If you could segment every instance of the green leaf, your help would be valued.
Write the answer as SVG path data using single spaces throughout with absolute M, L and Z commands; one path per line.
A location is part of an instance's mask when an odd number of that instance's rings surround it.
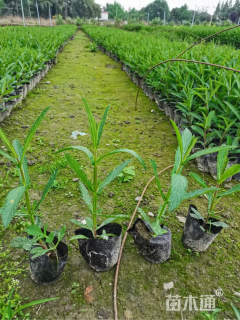
M 191 217 L 192 217 L 198 220 L 203 220 L 204 222 L 204 219 L 200 213 L 194 208 L 192 206 L 191 210 L 195 213 L 190 212 Z M 204 227 L 202 230 L 205 232 L 205 231 Z
M 30 186 L 30 178 L 28 172 L 28 166 L 26 157 L 24 156 L 23 155 L 23 149 L 19 141 L 20 140 L 15 139 L 13 142 L 13 146 L 18 156 L 19 161 L 19 163 L 22 158 L 22 156 L 23 156 L 22 165 L 21 163 L 23 174 L 24 174 L 24 178 L 28 187 Z M 22 181 L 22 175 L 20 169 L 19 172 Z M 23 181 L 20 182 L 23 184 Z
M 11 143 L 6 136 L 1 128 L 0 129 L 0 137 L 8 149 L 8 150 L 12 152 L 16 159 L 18 157 Z
M 231 177 L 236 174 L 240 172 L 240 164 L 236 164 L 234 165 L 233 165 L 227 169 L 225 171 L 221 176 L 221 177 L 217 182 L 220 184 L 230 177 Z
M 213 118 L 215 115 L 215 111 L 212 111 L 208 114 L 207 119 L 205 124 L 205 128 L 207 129 L 211 127 L 211 125 Z
M 51 231 L 45 241 L 48 243 L 51 243 L 53 241 L 54 237 L 53 231 L 52 233 Z
M 22 165 L 23 158 L 32 139 L 34 135 L 46 114 L 50 108 L 51 107 L 47 107 L 47 108 L 43 110 L 43 111 L 37 119 L 29 131 L 29 132 L 25 140 L 23 151 L 22 157 L 21 159 L 21 163 Z
M 114 218 L 109 218 L 107 219 L 101 223 L 101 225 L 96 228 L 99 229 L 104 226 L 110 223 L 116 219 Z
M 55 297 L 57 298 L 52 298 L 44 299 L 36 301 L 31 302 L 19 307 L 16 311 L 15 310 L 12 316 L 12 318 L 18 313 L 22 310 L 29 307 L 39 304 L 54 300 L 60 299 L 60 297 Z
M 175 153 L 175 159 L 174 166 L 172 172 L 172 173 L 176 173 L 179 168 L 181 165 L 181 155 L 179 145 Z
M 230 226 L 225 223 L 220 221 L 216 221 L 218 222 L 211 222 L 211 225 L 215 225 L 214 226 L 226 228 Z
M 188 147 L 188 148 L 185 153 L 183 160 L 184 163 L 191 152 L 193 148 L 198 140 L 198 138 L 196 138 L 193 136 L 191 141 Z
M 228 163 L 228 150 L 223 150 L 218 153 L 217 162 L 217 182 L 221 177 L 222 173 L 224 172 Z
M 240 320 L 240 311 L 232 302 L 231 304 L 232 308 L 234 311 L 237 318 L 237 320 Z
M 193 172 L 190 172 L 190 176 L 192 176 L 199 185 L 204 188 L 207 188 L 207 186 L 204 180 L 197 174 Z
M 204 149 L 195 153 L 186 159 L 185 164 L 189 161 L 201 156 L 204 155 L 212 153 L 218 152 L 222 150 L 227 150 L 234 149 L 234 147 L 230 146 L 218 146 L 220 147 L 215 147 L 207 149 Z
M 97 145 L 97 125 L 94 118 L 92 114 L 91 108 L 89 106 L 87 102 L 84 98 L 81 99 L 83 100 L 88 117 L 88 121 L 89 121 L 91 135 L 94 149 L 96 149 Z
M 151 226 L 151 222 L 147 214 L 140 208 L 138 208 L 138 211 L 146 222 Z
M 99 214 L 98 212 L 98 216 L 108 217 L 116 219 L 128 218 L 129 220 L 130 216 L 128 215 L 121 215 L 123 214 L 115 215 L 103 214 Z
M 6 153 L 0 150 L 0 155 L 4 156 L 5 157 L 15 164 L 16 166 L 17 162 L 16 159 L 13 158 Z
M 233 187 L 227 191 L 217 195 L 219 196 L 217 197 L 220 197 L 232 194 L 232 193 L 239 192 L 240 190 L 240 184 L 237 185 Z
M 84 201 L 87 205 L 90 211 L 92 212 L 93 210 L 92 201 L 89 193 L 84 184 L 80 181 L 79 180 L 79 185 L 82 196 L 82 197 Z
M 44 234 L 40 228 L 36 225 L 30 225 L 26 230 L 26 233 L 27 231 L 28 235 L 35 236 L 43 236 Z
M 122 152 L 124 153 L 128 153 L 132 155 L 137 158 L 145 170 L 146 170 L 146 166 L 144 162 L 140 156 L 134 151 L 129 149 L 119 149 L 112 151 L 98 159 L 98 163 L 99 162 L 104 158 L 108 156 L 113 154 Z
M 90 239 L 86 237 L 83 235 L 77 235 L 73 236 L 71 239 L 70 237 L 70 241 L 81 239 Z
M 89 149 L 85 147 L 79 146 L 72 146 L 64 148 L 63 148 L 55 152 L 55 153 L 59 153 L 65 151 L 74 149 L 77 150 L 82 151 L 87 155 L 90 160 L 91 164 L 94 165 L 94 159 L 93 155 Z
M 182 142 L 183 150 L 183 154 L 182 158 L 184 158 L 186 153 L 188 149 L 190 144 L 191 144 L 193 136 L 192 135 L 191 131 L 187 128 L 183 131 L 182 136 Z
M 51 176 L 46 185 L 42 194 L 42 197 L 41 198 L 35 207 L 34 210 L 35 212 L 38 209 L 42 202 L 45 198 L 50 190 L 53 184 L 56 179 L 58 173 L 58 169 L 54 171 Z
M 102 135 L 102 134 L 106 119 L 107 115 L 109 111 L 110 106 L 109 106 L 106 108 L 101 121 L 99 125 L 98 132 L 98 137 L 97 144 L 98 146 Z
M 92 229 L 89 229 L 87 225 L 82 223 L 82 222 L 79 221 L 74 219 L 70 219 L 71 222 L 77 225 L 82 227 L 83 228 L 91 230 Z
M 86 217 L 86 224 L 89 230 L 93 230 L 93 221 L 90 217 Z
M 230 103 L 228 101 L 224 101 L 230 109 L 238 118 L 239 119 L 240 119 L 240 115 L 236 108 Z
M 169 212 L 170 212 L 177 208 L 180 203 L 181 203 L 185 196 L 188 183 L 187 179 L 183 176 L 179 174 L 174 174 L 172 175 L 171 184 L 171 191 L 169 201 Z
M 2 213 L 2 219 L 3 225 L 5 228 L 9 225 L 15 214 L 18 208 L 20 202 L 26 189 L 25 185 L 11 190 L 8 194 L 6 198 Z
M 69 165 L 71 168 L 77 175 L 86 186 L 92 191 L 93 191 L 92 183 L 88 180 L 86 175 L 81 168 L 80 164 L 78 163 L 76 159 L 75 159 L 70 155 L 66 153 L 65 152 L 65 156 Z
M 184 195 L 184 200 L 191 199 L 205 194 L 212 193 L 218 190 L 218 189 L 214 187 L 209 187 L 211 188 L 207 188 L 195 190 L 188 193 L 186 193 L 185 197 Z
M 61 241 L 64 237 L 66 231 L 66 227 L 64 224 L 59 231 L 58 234 L 58 241 Z
M 179 130 L 177 126 L 174 121 L 170 119 L 171 122 L 173 126 L 177 137 L 178 143 L 178 145 L 180 150 L 181 162 L 183 158 L 183 147 L 181 135 Z
M 29 251 L 32 247 L 34 242 L 31 240 L 27 238 L 21 237 L 18 237 L 14 238 L 11 242 L 11 246 L 14 247 L 19 248 L 23 248 L 25 250 Z
M 153 169 L 156 181 L 159 191 L 163 200 L 165 201 L 166 199 L 165 195 L 163 194 L 160 181 L 158 177 L 157 166 L 156 162 L 154 160 L 150 159 L 151 164 Z
M 122 171 L 132 160 L 129 160 L 125 161 L 119 165 L 112 171 L 111 171 L 107 177 L 102 183 L 99 187 L 97 193 L 100 194 L 102 190 L 118 176 Z
M 33 259 L 43 255 L 47 253 L 46 252 L 50 251 L 52 249 L 44 249 L 41 247 L 35 247 L 34 249 L 30 250 L 30 253 L 34 256 L 30 257 Z

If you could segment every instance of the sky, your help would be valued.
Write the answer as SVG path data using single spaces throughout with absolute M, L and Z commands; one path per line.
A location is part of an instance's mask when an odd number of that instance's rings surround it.
M 167 0 L 168 4 L 170 8 L 171 9 L 176 7 L 180 7 L 185 4 L 187 4 L 190 10 L 191 9 L 195 9 L 195 7 L 199 8 L 200 10 L 203 6 L 208 8 L 208 12 L 212 14 L 214 12 L 219 0 Z M 122 3 L 121 4 L 127 11 L 130 7 L 134 7 L 138 10 L 151 2 L 153 2 L 153 0 L 117 0 L 118 3 Z M 96 0 L 96 4 L 97 3 L 103 6 L 108 2 L 109 3 L 114 3 L 114 0 Z

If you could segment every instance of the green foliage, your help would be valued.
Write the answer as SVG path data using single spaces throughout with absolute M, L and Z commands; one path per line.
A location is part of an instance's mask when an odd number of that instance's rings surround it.
M 149 223 L 152 228 L 153 232 L 153 236 L 160 235 L 167 231 L 160 227 L 163 222 L 164 218 L 167 211 L 170 212 L 176 209 L 180 205 L 183 200 L 192 198 L 196 197 L 200 195 L 206 194 L 210 196 L 215 192 L 217 192 L 218 188 L 207 188 L 206 183 L 196 174 L 191 174 L 194 178 L 200 185 L 203 189 L 192 191 L 187 193 L 188 179 L 182 175 L 182 170 L 184 166 L 189 160 L 191 158 L 195 156 L 195 154 L 191 156 L 190 155 L 195 144 L 197 140 L 192 134 L 189 129 L 186 128 L 181 135 L 178 128 L 175 123 L 171 121 L 177 137 L 178 143 L 178 147 L 176 151 L 175 161 L 173 169 L 171 173 L 171 184 L 165 195 L 162 189 L 161 183 L 158 177 L 157 166 L 156 162 L 150 159 L 151 165 L 153 169 L 158 189 L 163 202 L 160 206 L 155 221 L 152 223 L 148 217 L 141 208 L 139 211 L 143 218 Z M 205 154 L 214 152 L 215 148 L 202 150 L 207 153 Z M 224 149 L 227 147 L 219 147 L 218 150 Z
M 12 304 L 13 296 L 15 288 L 13 288 L 9 293 L 8 297 L 6 299 L 5 304 L 1 310 L 2 320 L 10 320 L 15 319 L 16 316 L 23 310 L 27 308 L 35 305 L 44 303 L 50 301 L 58 299 L 60 299 L 60 297 L 56 298 L 52 298 L 44 299 L 36 301 L 30 302 L 24 305 L 20 305 L 14 306 Z
M 93 178 L 91 182 L 88 178 L 86 174 L 83 170 L 81 164 L 69 154 L 65 153 L 66 158 L 70 166 L 80 179 L 80 189 L 83 199 L 87 205 L 93 217 L 92 219 L 88 218 L 87 222 L 87 226 L 92 232 L 94 237 L 97 237 L 97 215 L 99 214 L 99 210 L 97 210 L 97 200 L 99 195 L 105 187 L 118 177 L 124 169 L 132 160 L 127 160 L 118 165 L 116 168 L 111 171 L 103 182 L 100 182 L 98 176 L 98 165 L 102 159 L 117 152 L 121 152 L 128 153 L 133 156 L 136 157 L 144 168 L 145 170 L 145 165 L 143 161 L 139 155 L 135 152 L 131 150 L 125 149 L 120 149 L 109 153 L 102 156 L 98 156 L 98 149 L 109 109 L 109 107 L 107 107 L 99 124 L 95 120 L 90 107 L 85 99 L 83 99 L 88 118 L 91 136 L 92 144 L 92 151 L 91 151 L 84 147 L 70 147 L 59 150 L 56 152 L 60 152 L 72 149 L 77 149 L 84 152 L 88 157 L 93 168 Z M 89 193 L 89 190 L 92 194 L 92 199 Z M 80 225 L 78 221 L 73 221 Z M 102 225 L 109 220 L 107 219 Z M 112 218 L 110 218 L 112 222 Z M 76 237 L 73 239 L 77 239 Z
M 234 193 L 240 191 L 240 184 L 237 185 L 225 192 L 220 193 L 220 188 L 222 183 L 231 176 L 236 174 L 240 172 L 240 165 L 234 165 L 227 169 L 228 161 L 229 161 L 228 156 L 228 150 L 221 150 L 218 155 L 217 162 L 217 180 L 215 188 L 208 188 L 206 183 L 200 176 L 195 173 L 189 173 L 200 186 L 205 188 L 204 190 L 208 190 L 207 194 L 208 202 L 208 212 L 207 216 L 204 221 L 205 225 L 210 222 L 209 218 L 212 217 L 216 218 L 217 216 L 215 212 L 215 208 L 221 199 L 223 197 Z M 217 226 L 227 227 L 227 225 L 222 222 L 212 223 L 212 224 Z M 187 199 L 192 197 L 194 192 L 186 194 L 185 198 Z M 197 193 L 200 191 L 194 191 Z
M 122 172 L 118 175 L 118 180 L 120 183 L 125 182 L 130 182 L 135 176 L 135 169 L 134 171 L 135 167 L 133 166 L 128 166 L 130 167 L 125 167 Z
M 180 68 L 179 63 L 174 63 L 168 71 L 169 64 L 162 65 L 151 71 L 147 76 L 145 81 L 159 97 L 161 101 L 175 105 L 184 121 L 199 139 L 199 144 L 206 148 L 227 144 L 227 136 L 233 141 L 237 137 L 240 124 L 240 113 L 239 109 L 240 93 L 240 83 L 238 74 L 221 69 L 192 63 L 186 63 Z M 199 39 L 193 35 L 204 37 L 195 31 L 202 30 L 206 31 L 209 27 L 193 27 L 190 31 L 188 27 L 174 28 L 172 32 L 163 32 L 170 27 L 159 26 L 155 27 L 136 24 L 123 26 L 129 32 L 103 27 L 99 28 L 87 26 L 82 27 L 91 36 L 98 45 L 102 45 L 109 51 L 117 55 L 128 67 L 133 74 L 143 77 L 149 68 L 162 61 L 170 59 L 187 49 L 193 43 Z M 239 69 L 240 65 L 239 52 L 230 47 L 219 46 L 211 42 L 206 44 L 196 46 L 184 54 L 184 59 L 202 61 L 226 66 Z M 238 40 L 240 29 L 236 29 L 219 35 L 228 39 L 235 34 Z M 206 36 L 215 32 L 213 28 Z M 179 38 L 186 41 L 179 42 Z M 189 32 L 194 34 L 189 36 Z M 214 41 L 220 39 L 216 37 Z

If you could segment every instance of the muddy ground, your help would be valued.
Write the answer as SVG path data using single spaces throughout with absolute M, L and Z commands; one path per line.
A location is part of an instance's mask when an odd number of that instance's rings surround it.
M 149 109 L 150 100 L 141 92 L 138 103 L 138 111 L 133 111 L 137 88 L 121 69 L 121 65 L 100 52 L 92 53 L 87 46 L 90 42 L 82 31 L 78 31 L 74 40 L 69 43 L 58 57 L 58 63 L 26 98 L 0 126 L 11 139 L 17 138 L 23 141 L 31 125 L 44 108 L 52 106 L 36 135 L 27 156 L 32 161 L 29 169 L 33 188 L 31 192 L 32 200 L 39 199 L 42 191 L 53 169 L 58 166 L 62 167 L 57 179 L 58 183 L 41 207 L 42 220 L 48 223 L 50 231 L 58 229 L 63 223 L 67 225 L 67 233 L 64 241 L 69 244 L 69 259 L 62 277 L 58 283 L 45 287 L 34 284 L 30 278 L 27 254 L 20 250 L 9 248 L 9 242 L 15 234 L 20 234 L 26 224 L 15 219 L 8 230 L 0 230 L 1 250 L 1 270 L 9 268 L 11 272 L 2 271 L 2 291 L 13 276 L 20 281 L 20 296 L 34 300 L 57 296 L 62 299 L 29 309 L 31 319 L 47 320 L 58 319 L 80 320 L 113 319 L 112 296 L 115 268 L 105 274 L 91 271 L 79 253 L 77 243 L 68 241 L 76 228 L 69 220 L 72 218 L 83 219 L 90 213 L 80 196 L 77 183 L 71 180 L 76 177 L 66 164 L 63 155 L 54 155 L 55 149 L 73 145 L 90 146 L 90 134 L 85 110 L 81 97 L 86 98 L 92 109 L 95 117 L 99 121 L 105 108 L 111 106 L 100 148 L 101 153 L 123 147 L 137 151 L 147 163 L 146 173 L 137 161 L 133 162 L 136 174 L 135 178 L 129 183 L 114 182 L 105 189 L 99 204 L 105 213 L 111 213 L 131 215 L 136 205 L 135 198 L 140 195 L 145 185 L 152 175 L 148 160 L 153 159 L 157 162 L 159 170 L 173 163 L 177 142 L 170 122 L 153 102 Z M 223 296 L 216 298 L 216 307 L 223 308 L 218 319 L 235 319 L 229 302 L 239 303 L 233 293 L 240 291 L 239 285 L 240 275 L 239 230 L 240 208 L 239 197 L 235 195 L 226 198 L 218 207 L 224 220 L 231 227 L 223 231 L 205 253 L 197 254 L 185 249 L 181 242 L 183 223 L 179 222 L 175 215 L 186 216 L 190 202 L 186 201 L 176 210 L 167 216 L 165 224 L 173 231 L 172 252 L 170 260 L 160 265 L 149 264 L 138 252 L 129 235 L 124 252 L 120 272 L 118 296 L 119 319 L 153 320 L 166 319 L 201 319 L 200 313 L 194 311 L 170 312 L 166 310 L 166 295 L 181 296 L 183 309 L 185 301 L 184 297 L 195 296 L 199 309 L 201 295 L 213 295 L 216 289 L 222 288 Z M 2 206 L 6 195 L 12 187 L 16 187 L 18 178 L 13 167 L 0 157 L 0 206 Z M 145 195 L 142 207 L 147 212 L 156 213 L 159 206 L 159 196 L 154 182 Z M 101 166 L 102 179 L 120 162 L 129 158 L 126 154 L 118 154 L 108 158 Z M 84 166 L 86 172 L 90 175 L 91 167 L 85 154 L 71 151 Z M 206 199 L 202 197 L 193 200 L 201 213 L 206 211 Z M 70 139 L 71 133 L 74 129 L 88 134 L 75 140 Z M 84 291 L 88 286 L 92 286 L 92 303 L 88 304 Z M 190 171 L 198 172 L 196 164 L 193 160 L 185 169 L 185 175 Z M 169 172 L 161 177 L 162 185 L 169 186 Z M 162 284 L 174 281 L 174 288 L 166 291 Z M 189 189 L 198 188 L 189 177 Z M 213 182 L 210 176 L 204 175 L 212 186 Z M 120 222 L 126 231 L 127 221 Z M 225 185 L 226 189 L 235 184 L 231 182 Z

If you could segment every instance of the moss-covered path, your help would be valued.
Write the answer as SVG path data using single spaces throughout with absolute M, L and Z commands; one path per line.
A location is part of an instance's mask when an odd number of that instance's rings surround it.
M 33 188 L 31 192 L 32 199 L 39 199 L 42 190 L 54 168 L 61 167 L 54 190 L 50 192 L 45 203 L 41 206 L 42 220 L 48 223 L 48 229 L 56 230 L 63 224 L 67 224 L 67 233 L 65 240 L 68 244 L 75 227 L 69 220 L 72 218 L 83 219 L 89 213 L 80 196 L 77 182 L 72 181 L 75 176 L 66 164 L 63 155 L 54 155 L 54 151 L 58 148 L 74 145 L 90 146 L 90 134 L 85 110 L 81 98 L 85 97 L 92 108 L 95 117 L 98 121 L 107 105 L 111 106 L 102 140 L 100 153 L 123 147 L 135 150 L 143 157 L 149 169 L 144 173 L 138 162 L 134 160 L 136 176 L 130 183 L 120 183 L 116 181 L 105 189 L 100 204 L 105 213 L 132 214 L 136 203 L 135 198 L 140 195 L 146 183 L 152 175 L 148 160 L 152 158 L 158 163 L 159 170 L 173 163 L 176 141 L 170 122 L 153 104 L 149 107 L 149 100 L 141 92 L 138 103 L 139 111 L 133 111 L 137 88 L 121 69 L 121 65 L 100 52 L 92 53 L 86 47 L 90 42 L 80 30 L 58 57 L 58 63 L 48 74 L 33 92 L 29 94 L 21 106 L 15 108 L 10 117 L 1 124 L 2 128 L 11 139 L 17 138 L 23 141 L 31 125 L 43 109 L 50 105 L 52 106 L 36 135 L 27 155 L 31 161 L 30 174 Z M 153 320 L 172 319 L 201 319 L 196 310 L 191 311 L 173 312 L 166 311 L 166 298 L 168 294 L 181 296 L 182 310 L 185 302 L 184 296 L 194 295 L 199 309 L 201 295 L 212 295 L 216 289 L 221 288 L 224 295 L 216 301 L 216 306 L 223 308 L 220 318 L 234 318 L 230 305 L 231 300 L 237 304 L 233 294 L 240 290 L 239 281 L 240 275 L 239 230 L 240 207 L 238 196 L 227 198 L 226 203 L 219 205 L 223 218 L 231 227 L 220 234 L 208 251 L 202 254 L 193 253 L 185 249 L 181 242 L 183 224 L 178 221 L 176 214 L 186 216 L 189 203 L 187 201 L 176 211 L 167 216 L 166 224 L 173 232 L 171 260 L 159 265 L 150 264 L 139 254 L 131 238 L 128 238 L 121 265 L 118 296 L 119 319 Z M 62 299 L 31 308 L 31 319 L 53 320 L 72 319 L 84 320 L 113 319 L 112 294 L 115 269 L 105 273 L 98 273 L 91 270 L 80 255 L 76 243 L 70 243 L 69 259 L 62 278 L 59 282 L 47 287 L 38 286 L 31 281 L 29 273 L 27 255 L 22 251 L 8 248 L 10 239 L 24 229 L 25 224 L 16 220 L 8 230 L 0 230 L 1 249 L 0 258 L 1 271 L 6 267 L 12 273 L 2 272 L 4 279 L 0 277 L 2 292 L 11 277 L 19 279 L 21 296 L 33 300 L 59 296 Z M 0 158 L 0 207 L 11 187 L 17 186 L 16 170 L 10 164 Z M 143 207 L 146 211 L 156 213 L 160 201 L 154 183 L 147 192 L 143 202 Z M 101 166 L 102 178 L 117 164 L 130 157 L 124 154 L 111 157 Z M 73 152 L 83 164 L 89 176 L 91 170 L 87 159 L 83 153 Z M 84 291 L 88 286 L 92 286 L 92 303 L 88 305 Z M 75 129 L 88 134 L 75 140 L 69 138 Z M 193 201 L 204 213 L 206 201 L 204 197 Z M 163 284 L 174 281 L 174 288 L 167 291 L 163 289 Z M 162 177 L 162 185 L 169 185 L 169 172 Z M 184 171 L 197 171 L 195 163 L 191 163 Z M 190 179 L 189 186 L 194 188 L 194 183 Z M 126 230 L 126 221 L 120 221 Z

